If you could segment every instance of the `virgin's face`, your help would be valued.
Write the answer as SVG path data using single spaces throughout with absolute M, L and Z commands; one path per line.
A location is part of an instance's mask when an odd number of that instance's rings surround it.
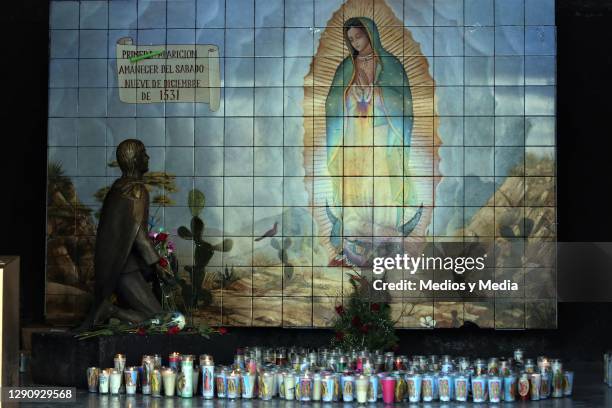
M 347 36 L 352 46 L 356 50 L 360 53 L 366 50 L 370 47 L 370 41 L 368 36 L 366 32 L 362 29 L 358 27 L 351 27 L 347 32 Z

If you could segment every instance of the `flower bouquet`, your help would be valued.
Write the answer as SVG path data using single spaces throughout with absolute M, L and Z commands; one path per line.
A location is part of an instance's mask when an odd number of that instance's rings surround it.
M 165 269 L 175 271 L 178 267 L 178 262 L 175 253 L 176 248 L 173 242 L 169 239 L 169 235 L 161 229 L 157 232 L 151 230 L 148 235 L 148 236 L 157 252 L 160 256 L 159 265 Z
M 227 328 L 222 327 L 215 329 L 203 323 L 196 326 L 192 326 L 186 327 L 186 320 L 184 315 L 179 312 L 165 312 L 138 324 L 122 323 L 116 321 L 112 321 L 105 325 L 99 326 L 95 329 L 77 334 L 76 337 L 80 340 L 101 336 L 107 336 L 123 334 L 134 334 L 142 336 L 153 334 L 165 334 L 169 335 L 186 334 L 197 334 L 206 338 L 210 338 L 210 335 L 215 334 L 223 335 L 228 333 Z
M 176 297 L 176 293 L 177 285 L 175 277 L 178 272 L 178 260 L 176 254 L 176 249 L 174 244 L 169 238 L 169 234 L 165 233 L 162 227 L 157 232 L 153 229 L 150 230 L 148 236 L 160 258 L 158 262 L 158 266 L 155 270 L 158 285 L 161 292 L 161 298 L 162 308 L 167 311 L 177 310 Z
M 332 340 L 332 346 L 341 348 L 345 350 L 367 348 L 371 350 L 377 349 L 390 350 L 396 348 L 398 339 L 395 334 L 394 323 L 391 317 L 391 310 L 388 303 L 380 302 L 372 302 L 361 294 L 368 292 L 370 282 L 365 278 L 357 274 L 350 274 L 350 280 L 353 290 L 345 306 L 339 305 L 335 306 L 336 316 L 333 326 L 335 330 L 335 336 Z

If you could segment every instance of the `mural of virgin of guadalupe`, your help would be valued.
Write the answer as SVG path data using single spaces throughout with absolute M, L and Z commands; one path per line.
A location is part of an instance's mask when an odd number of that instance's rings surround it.
M 340 235 L 357 237 L 372 235 L 372 207 L 376 206 L 375 230 L 398 236 L 408 236 L 419 222 L 422 208 L 416 211 L 408 222 L 404 223 L 403 207 L 419 206 L 418 196 L 409 176 L 408 166 L 413 125 L 413 102 L 408 77 L 401 62 L 383 48 L 377 26 L 371 18 L 355 17 L 345 21 L 343 32 L 345 42 L 350 54 L 337 68 L 325 105 L 326 123 L 327 167 L 332 180 L 332 200 L 326 209 L 332 226 L 330 241 L 340 254 L 344 248 Z M 343 208 L 342 217 L 330 210 L 330 205 Z M 372 146 L 377 148 L 376 159 L 367 151 L 373 152 Z M 365 150 L 358 147 L 370 147 Z M 368 161 L 375 161 L 373 166 Z

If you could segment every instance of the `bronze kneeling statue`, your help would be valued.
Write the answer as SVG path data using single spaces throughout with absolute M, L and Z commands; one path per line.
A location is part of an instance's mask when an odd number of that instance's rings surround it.
M 137 323 L 145 320 L 161 312 L 162 307 L 145 277 L 158 276 L 165 276 L 166 272 L 159 264 L 160 257 L 148 237 L 149 203 L 149 195 L 145 185 L 143 176 L 148 170 L 149 157 L 142 141 L 129 139 L 120 143 L 116 151 L 116 158 L 123 175 L 113 183 L 104 200 L 97 231 L 94 263 L 95 271 L 95 290 L 92 308 L 79 329 L 86 330 L 106 322 L 109 318 L 114 317 L 124 322 Z M 114 294 L 117 298 L 116 306 L 111 300 Z

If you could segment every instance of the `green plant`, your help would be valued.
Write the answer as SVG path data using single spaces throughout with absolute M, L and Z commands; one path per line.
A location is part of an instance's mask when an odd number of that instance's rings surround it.
M 66 176 L 60 162 L 49 162 L 47 173 L 47 192 L 48 216 L 69 222 L 74 220 L 75 215 L 88 217 L 93 211 L 78 199 L 74 185 L 70 177 Z
M 62 166 L 61 162 L 49 162 L 48 165 L 47 177 L 48 185 L 48 192 L 50 196 L 53 192 L 58 191 L 65 194 L 72 183 L 69 177 L 65 176 Z
M 356 348 L 361 349 L 365 347 L 371 350 L 377 349 L 388 350 L 396 347 L 398 339 L 395 333 L 394 322 L 391 317 L 391 309 L 389 303 L 379 302 L 372 302 L 365 293 L 369 291 L 370 283 L 367 279 L 353 272 L 349 280 L 352 286 L 352 292 L 348 299 L 346 306 L 336 305 L 336 316 L 333 326 L 335 330 L 335 337 L 331 340 L 332 346 L 348 350 Z
M 221 275 L 221 286 L 224 290 L 225 289 L 234 282 L 238 280 L 239 278 L 238 274 L 235 273 L 233 265 L 230 270 L 226 265 Z
M 203 240 L 203 234 L 206 226 L 199 216 L 205 206 L 205 195 L 197 189 L 192 189 L 188 195 L 188 204 L 192 216 L 190 227 L 180 226 L 177 231 L 178 235 L 183 239 L 193 241 L 194 249 L 193 264 L 184 266 L 184 270 L 189 274 L 189 280 L 179 279 L 178 281 L 181 286 L 183 298 L 187 307 L 192 309 L 197 307 L 201 302 L 204 306 L 210 304 L 212 297 L 210 290 L 203 288 L 206 272 L 206 267 L 216 251 L 227 252 L 231 250 L 233 246 L 233 241 L 229 239 L 224 240 L 221 244 L 213 245 Z
M 163 172 L 148 172 L 143 176 L 146 189 L 153 194 L 151 200 L 152 203 L 161 207 L 165 207 L 174 205 L 174 202 L 168 194 L 171 193 L 176 193 L 178 190 L 175 183 L 176 176 Z M 107 186 L 101 188 L 94 193 L 94 197 L 98 202 L 102 203 L 111 187 Z M 106 164 L 110 168 L 118 168 L 118 161 L 111 161 Z M 95 213 L 96 217 L 99 217 L 99 213 Z

